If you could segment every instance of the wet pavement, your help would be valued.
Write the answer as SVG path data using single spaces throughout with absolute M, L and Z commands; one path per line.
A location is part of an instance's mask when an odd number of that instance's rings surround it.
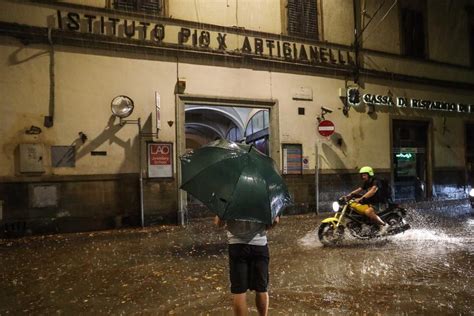
M 64 314 L 136 314 L 145 315 L 168 314 L 189 315 L 204 314 L 232 314 L 230 303 L 225 232 L 212 226 L 211 219 L 194 220 L 185 228 L 173 226 L 157 226 L 144 229 L 126 229 L 100 232 L 30 237 L 0 240 L 0 315 L 26 314 L 39 315 Z M 455 208 L 412 210 L 410 218 L 413 228 L 401 235 L 371 242 L 351 240 L 336 248 L 322 247 L 316 237 L 316 229 L 322 216 L 311 214 L 283 217 L 281 224 L 269 233 L 271 257 L 270 270 L 270 314 L 351 315 L 363 314 L 404 315 L 474 315 L 474 216 L 470 215 L 470 208 L 466 205 Z M 248 294 L 250 307 L 254 296 Z

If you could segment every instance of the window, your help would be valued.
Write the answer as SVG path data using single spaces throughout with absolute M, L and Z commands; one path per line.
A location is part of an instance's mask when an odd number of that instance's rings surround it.
M 242 138 L 240 129 L 237 127 L 232 127 L 228 132 L 226 136 L 227 139 L 236 142 L 240 142 L 241 138 Z
M 470 61 L 471 67 L 473 67 L 474 69 L 474 24 L 473 22 L 470 28 Z
M 401 1 L 401 40 L 402 54 L 412 57 L 421 58 L 426 58 L 427 56 L 426 48 L 425 15 L 425 3 L 421 0 L 412 0 L 408 1 Z
M 474 69 L 474 7 L 468 9 L 470 23 L 469 24 L 469 32 L 470 50 L 470 64 Z
M 261 110 L 256 113 L 249 121 L 246 128 L 245 135 L 245 136 L 249 136 L 254 134 L 267 128 L 268 128 L 269 124 L 269 114 L 268 110 Z
M 255 147 L 263 153 L 267 155 L 269 154 L 269 110 L 260 110 L 254 114 L 248 122 L 245 131 L 245 140 L 247 144 L 254 144 Z
M 163 0 L 114 0 L 113 4 L 115 9 L 127 11 L 139 11 L 152 14 L 163 14 Z
M 288 26 L 288 35 L 302 37 L 313 39 L 318 39 L 318 24 L 317 18 L 318 14 L 317 9 L 317 0 L 288 0 L 287 8 Z

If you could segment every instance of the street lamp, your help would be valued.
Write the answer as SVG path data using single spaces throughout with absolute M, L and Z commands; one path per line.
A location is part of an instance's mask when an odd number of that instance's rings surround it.
M 137 120 L 127 120 L 123 119 L 126 118 L 132 114 L 134 108 L 134 104 L 133 100 L 129 97 L 124 95 L 119 95 L 112 100 L 111 105 L 111 111 L 115 117 L 119 117 L 120 121 L 120 125 L 131 124 L 136 124 L 138 127 L 139 154 L 139 173 L 140 195 L 140 208 L 141 222 L 141 226 L 144 227 L 144 213 L 143 190 L 143 184 L 142 161 L 141 121 L 139 117 Z

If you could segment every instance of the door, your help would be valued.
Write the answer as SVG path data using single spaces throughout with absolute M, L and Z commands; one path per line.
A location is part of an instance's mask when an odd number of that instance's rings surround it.
M 396 200 L 422 200 L 427 198 L 429 194 L 427 179 L 428 153 L 428 122 L 398 120 L 394 120 L 392 133 L 393 137 L 393 154 L 392 158 L 394 181 L 394 194 Z
M 466 182 L 469 187 L 472 188 L 474 187 L 474 123 L 469 123 L 471 124 L 466 124 L 465 133 L 465 144 L 466 164 Z

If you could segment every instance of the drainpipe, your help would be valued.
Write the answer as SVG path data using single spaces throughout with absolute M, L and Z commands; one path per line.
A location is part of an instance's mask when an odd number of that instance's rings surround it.
M 137 121 L 138 129 L 139 150 L 139 170 L 140 174 L 139 176 L 140 196 L 140 204 L 141 224 L 141 225 L 143 229 L 145 225 L 144 220 L 144 203 L 143 184 L 143 180 L 142 151 L 142 147 L 141 126 L 141 120 L 139 117 Z
M 353 7 L 354 29 L 354 42 L 353 47 L 354 45 L 355 59 L 355 67 L 353 75 L 354 77 L 354 82 L 357 83 L 359 82 L 360 62 L 360 45 L 359 41 L 360 37 L 359 33 L 360 29 L 360 0 L 353 0 Z
M 315 147 L 315 196 L 316 212 L 317 216 L 319 213 L 319 170 L 320 166 L 319 155 L 319 138 L 316 142 Z
M 54 70 L 55 64 L 55 54 L 54 47 L 52 39 L 52 29 L 50 26 L 48 29 L 48 42 L 50 45 L 50 63 L 49 67 L 50 83 L 50 91 L 49 108 L 48 115 L 44 117 L 44 126 L 48 128 L 52 127 L 54 123 L 55 98 L 55 74 Z

